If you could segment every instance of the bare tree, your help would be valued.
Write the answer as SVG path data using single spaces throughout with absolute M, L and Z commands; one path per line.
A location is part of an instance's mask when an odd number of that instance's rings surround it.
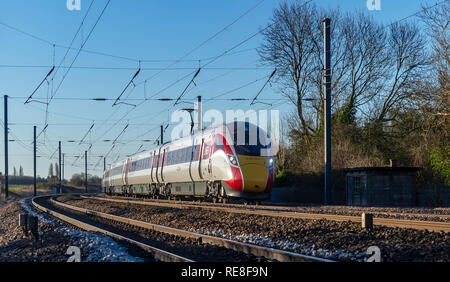
M 59 167 L 58 163 L 55 163 L 54 167 L 55 171 L 54 175 L 59 179 Z
M 428 27 L 428 33 L 433 40 L 432 44 L 435 55 L 434 62 L 436 63 L 436 67 L 438 74 L 439 81 L 442 87 L 448 91 L 449 83 L 449 68 L 450 64 L 449 49 L 450 9 L 450 3 L 447 2 L 432 9 L 428 9 L 423 6 L 423 11 L 420 15 L 421 19 L 425 22 Z
M 386 65 L 384 61 L 386 57 L 386 38 L 385 31 L 381 25 L 377 23 L 370 17 L 362 12 L 355 14 L 347 14 L 342 20 L 342 38 L 346 52 L 345 61 L 344 66 L 346 70 L 341 79 L 341 99 L 337 106 L 340 111 L 341 119 L 346 122 L 352 121 L 358 112 L 363 114 L 368 112 L 367 104 L 373 100 L 383 86 L 384 76 Z M 334 40 L 340 40 L 339 38 Z
M 322 126 L 323 98 L 323 20 L 326 16 L 331 18 L 332 56 L 332 73 L 333 109 L 340 109 L 344 112 L 351 112 L 355 116 L 357 110 L 365 110 L 365 106 L 379 93 L 383 86 L 385 71 L 387 67 L 385 62 L 387 54 L 386 49 L 386 33 L 382 26 L 362 12 L 355 14 L 342 14 L 338 9 L 330 10 L 319 9 L 313 4 L 307 4 L 299 1 L 291 4 L 283 3 L 275 10 L 268 29 L 263 32 L 265 40 L 258 52 L 263 61 L 278 68 L 277 77 L 281 87 L 281 93 L 289 98 L 296 107 L 299 131 L 307 136 L 317 131 Z M 292 119 L 291 126 L 295 127 L 296 121 Z M 304 100 L 309 100 L 310 104 L 304 104 Z
M 314 4 L 295 2 L 291 4 L 284 2 L 275 11 L 267 29 L 262 33 L 266 40 L 258 51 L 263 61 L 272 65 L 276 66 L 278 82 L 281 84 L 281 92 L 295 105 L 300 125 L 300 129 L 303 134 L 309 135 L 312 130 L 305 116 L 304 110 L 303 99 L 311 88 L 308 80 L 313 71 L 312 60 L 314 49 L 311 40 L 312 28 L 318 19 L 317 10 Z
M 427 32 L 432 39 L 432 46 L 434 55 L 433 60 L 432 69 L 437 79 L 435 82 L 437 84 L 429 93 L 428 101 L 432 102 L 428 104 L 432 110 L 430 110 L 430 114 L 436 117 L 435 122 L 448 128 L 448 118 L 450 115 L 449 94 L 450 90 L 449 75 L 450 58 L 449 55 L 449 41 L 450 19 L 450 3 L 446 2 L 431 9 L 424 7 L 420 17 L 428 27 Z
M 404 108 L 410 102 L 414 99 L 412 91 L 417 83 L 421 81 L 425 68 L 428 63 L 426 51 L 426 41 L 417 26 L 407 22 L 405 23 L 395 23 L 390 26 L 387 43 L 389 55 L 386 63 L 387 69 L 385 70 L 386 78 L 384 91 L 380 91 L 376 107 L 378 107 L 377 115 L 374 119 L 379 122 L 384 122 L 394 120 L 398 111 L 391 110 Z
M 48 178 L 51 178 L 49 179 L 53 178 L 54 175 L 53 170 L 53 165 L 54 164 L 50 163 L 48 175 Z

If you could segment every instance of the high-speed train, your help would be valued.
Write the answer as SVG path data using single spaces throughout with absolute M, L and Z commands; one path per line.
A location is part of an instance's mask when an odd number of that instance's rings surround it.
M 113 164 L 103 172 L 102 186 L 105 193 L 127 195 L 141 195 L 157 198 L 161 197 L 168 198 L 184 197 L 189 196 L 211 198 L 214 202 L 219 201 L 225 202 L 229 198 L 242 198 L 248 201 L 261 201 L 269 198 L 274 179 L 274 161 L 270 138 L 264 130 L 252 123 L 236 121 L 219 126 L 213 127 L 159 146 L 149 151 L 140 153 Z

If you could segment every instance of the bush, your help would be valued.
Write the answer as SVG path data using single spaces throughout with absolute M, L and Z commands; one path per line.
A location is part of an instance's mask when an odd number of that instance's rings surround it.
M 276 187 L 291 186 L 293 182 L 294 175 L 291 170 L 287 169 L 282 169 L 275 178 L 275 182 L 274 185 Z
M 431 159 L 430 161 L 433 172 L 440 176 L 444 178 L 445 184 L 445 185 L 450 186 L 450 146 L 447 146 L 442 149 L 438 147 L 434 149 L 431 153 Z

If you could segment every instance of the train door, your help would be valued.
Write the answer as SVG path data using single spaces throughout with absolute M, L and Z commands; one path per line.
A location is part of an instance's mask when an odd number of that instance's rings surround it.
M 159 155 L 157 155 L 157 151 L 155 149 L 154 154 L 153 163 L 152 174 L 153 178 L 156 183 L 159 183 L 158 172 Z
M 107 182 L 109 187 L 112 186 L 111 180 L 112 174 L 112 170 L 110 166 L 107 173 Z
M 123 185 L 128 185 L 128 173 L 129 169 L 130 159 L 127 159 L 124 163 L 123 169 L 122 176 Z
M 210 134 L 204 141 L 203 139 L 202 150 L 200 165 L 200 168 L 202 179 L 210 179 L 211 175 L 211 160 L 210 158 L 212 154 L 213 140 L 213 134 Z
M 189 168 L 191 180 L 194 181 L 199 181 L 202 179 L 201 174 L 200 168 L 201 164 L 200 159 L 201 161 L 201 151 L 202 139 L 193 138 L 191 148 L 192 148 L 190 151 L 192 155 L 190 157 L 190 168 Z
M 153 162 L 154 154 L 152 151 L 150 154 L 150 161 L 149 165 L 150 171 L 150 183 L 154 183 L 155 181 L 153 177 L 152 170 L 153 172 Z
M 164 164 L 166 157 L 167 148 L 164 148 L 164 150 L 161 146 L 160 153 L 160 164 L 159 162 L 160 170 L 160 176 L 161 182 L 164 182 L 164 177 L 163 172 L 164 168 Z
M 198 171 L 199 177 L 200 179 L 204 179 L 202 172 L 202 160 L 203 152 L 204 142 L 204 138 L 202 138 L 200 144 L 199 149 L 198 164 Z

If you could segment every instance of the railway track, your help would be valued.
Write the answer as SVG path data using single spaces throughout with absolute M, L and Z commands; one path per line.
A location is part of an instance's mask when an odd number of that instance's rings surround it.
M 38 196 L 32 198 L 32 205 L 36 208 L 41 211 L 49 214 L 58 219 L 78 228 L 88 231 L 101 233 L 108 236 L 112 237 L 116 239 L 122 240 L 139 247 L 151 253 L 156 261 L 173 262 L 192 262 L 192 260 L 163 250 L 150 245 L 122 235 L 117 232 L 113 232 L 104 228 L 102 228 L 79 219 L 75 218 L 77 216 L 71 215 L 69 213 L 58 210 L 53 209 L 51 204 L 46 201 L 46 198 L 50 198 L 50 196 Z M 50 202 L 53 201 L 51 198 Z
M 208 209 L 218 211 L 218 210 L 226 212 L 245 214 L 270 216 L 307 219 L 324 219 L 338 221 L 344 221 L 361 222 L 361 217 L 348 215 L 339 215 L 320 213 L 309 213 L 298 211 L 288 211 L 281 208 L 263 207 L 259 206 L 231 205 L 203 204 L 165 201 L 140 200 L 136 200 L 117 198 L 113 198 L 93 196 L 81 196 L 84 198 L 88 198 L 97 200 L 122 203 L 136 204 L 165 207 L 178 208 L 188 207 Z M 450 232 L 450 222 L 427 221 L 385 218 L 373 218 L 373 224 L 390 227 L 411 228 L 421 230 L 425 230 L 437 232 Z
M 289 262 L 331 262 L 331 260 L 308 256 L 299 254 L 255 245 L 183 230 L 136 220 L 78 207 L 61 202 L 50 196 L 33 197 L 32 203 L 35 207 L 42 211 L 46 212 L 70 224 L 89 231 L 99 232 L 109 236 L 135 244 L 151 252 L 157 260 L 164 261 L 185 261 L 183 262 L 198 261 L 191 258 L 187 258 L 161 249 L 147 244 L 141 239 L 132 238 L 122 234 L 117 226 L 125 226 L 148 233 L 161 233 L 170 238 L 181 237 L 205 248 L 216 248 L 212 252 L 212 256 L 216 259 L 221 255 L 219 251 L 228 251 L 223 254 L 224 256 L 232 254 L 226 261 L 236 261 L 233 257 L 237 254 L 241 259 L 237 261 L 259 261 L 263 260 Z M 206 262 L 205 257 L 201 258 Z M 115 232 L 110 231 L 115 228 Z

